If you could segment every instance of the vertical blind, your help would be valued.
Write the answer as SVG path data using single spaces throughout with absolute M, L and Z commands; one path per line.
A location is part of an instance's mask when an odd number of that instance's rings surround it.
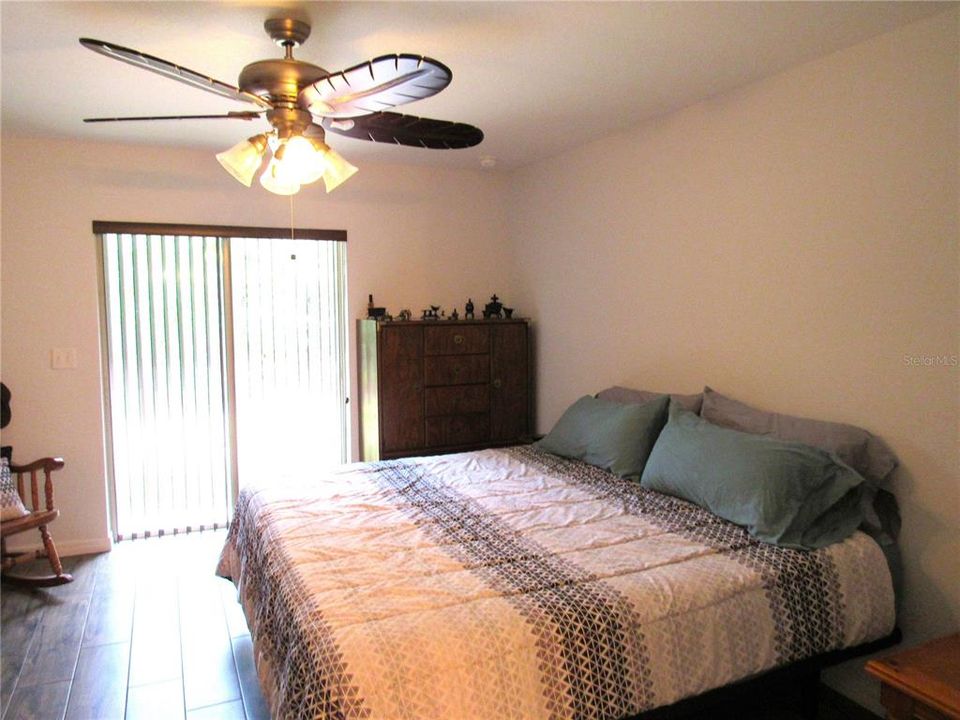
M 347 460 L 347 423 L 345 378 L 346 334 L 345 301 L 345 243 L 246 238 L 235 238 L 230 242 L 237 421 L 237 441 L 240 486 L 262 481 L 288 479 L 316 472 L 318 463 L 341 463 Z
M 347 459 L 348 438 L 344 242 L 182 234 L 102 232 L 111 469 L 116 538 L 217 527 L 228 523 L 237 485 L 275 482 L 316 470 L 318 464 L 343 462 Z
M 221 240 L 213 237 L 130 234 L 103 235 L 110 402 L 110 422 L 117 539 L 166 530 L 185 530 L 226 524 L 229 514 L 229 461 L 223 350 Z

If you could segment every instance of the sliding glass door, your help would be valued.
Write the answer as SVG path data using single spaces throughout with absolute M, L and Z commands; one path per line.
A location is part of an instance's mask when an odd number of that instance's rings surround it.
M 231 277 L 239 486 L 291 478 L 316 471 L 319 465 L 345 462 L 348 454 L 345 367 L 346 346 L 345 291 L 345 243 L 327 243 L 297 240 L 234 238 L 229 245 Z
M 228 522 L 237 487 L 245 484 L 277 482 L 318 466 L 346 461 L 348 442 L 346 399 L 345 243 L 332 241 L 183 234 L 102 232 L 108 400 L 108 451 L 113 489 L 114 531 L 117 539 L 222 526 Z

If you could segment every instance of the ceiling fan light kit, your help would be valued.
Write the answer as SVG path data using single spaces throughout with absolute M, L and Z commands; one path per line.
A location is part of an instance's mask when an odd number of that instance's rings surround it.
M 216 158 L 228 173 L 240 182 L 248 187 L 252 185 L 253 177 L 262 165 L 264 156 L 267 146 L 267 134 L 260 134 L 241 141 L 226 151 L 217 154 Z
M 300 191 L 301 185 L 280 163 L 275 155 L 268 165 L 266 169 L 260 176 L 260 184 L 267 190 L 275 194 L 282 195 L 293 195 Z
M 358 172 L 358 168 L 354 166 L 346 160 L 336 151 L 321 141 L 319 142 L 327 148 L 325 157 L 326 163 L 326 169 L 323 176 L 326 192 L 330 192 Z M 311 142 L 318 142 L 312 139 Z
M 230 99 L 258 106 L 258 111 L 232 111 L 222 115 L 162 116 L 127 118 L 87 118 L 83 122 L 186 119 L 252 119 L 263 115 L 272 129 L 244 140 L 215 156 L 228 173 L 249 188 L 270 149 L 272 157 L 260 177 L 260 185 L 275 194 L 290 195 L 322 178 L 328 193 L 359 171 L 325 142 L 325 130 L 356 139 L 434 149 L 470 148 L 484 140 L 482 131 L 471 125 L 390 112 L 386 109 L 425 98 L 442 91 L 452 80 L 452 72 L 442 63 L 423 56 L 407 54 L 385 55 L 335 73 L 293 58 L 293 49 L 300 46 L 310 34 L 310 25 L 287 17 L 267 20 L 263 28 L 285 52 L 284 58 L 258 61 L 243 67 L 236 87 L 150 55 L 99 40 L 80 38 L 81 45 L 98 53 Z

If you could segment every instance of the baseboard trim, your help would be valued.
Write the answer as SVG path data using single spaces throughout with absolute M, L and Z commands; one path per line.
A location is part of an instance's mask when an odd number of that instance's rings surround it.
M 882 720 L 880 717 L 858 703 L 848 698 L 839 692 L 821 683 L 819 690 L 821 702 L 821 707 L 826 707 L 836 712 L 837 716 L 850 720 Z
M 65 541 L 55 540 L 57 551 L 61 557 L 68 557 L 89 554 L 97 554 L 112 551 L 112 543 L 110 537 L 105 538 Z M 41 543 L 29 543 L 22 545 L 8 545 L 8 550 L 12 552 L 31 552 L 44 549 Z
M 113 546 L 112 541 L 108 538 L 82 540 L 69 542 L 57 543 L 58 552 L 63 556 L 71 556 L 89 554 L 97 554 L 111 551 Z

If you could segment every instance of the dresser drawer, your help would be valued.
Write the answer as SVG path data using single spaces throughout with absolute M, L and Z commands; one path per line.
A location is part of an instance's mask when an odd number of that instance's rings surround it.
M 475 385 L 429 387 L 425 389 L 424 398 L 425 416 L 453 415 L 488 412 L 490 403 L 489 396 L 489 386 L 485 384 Z
M 460 356 L 429 356 L 424 359 L 424 383 L 428 386 L 458 385 L 462 384 L 485 383 L 489 381 L 490 361 L 488 355 L 462 355 Z
M 424 354 L 429 355 L 445 355 L 482 354 L 489 352 L 489 328 L 481 325 L 441 326 L 424 327 Z
M 489 416 L 485 413 L 475 414 L 435 417 L 426 417 L 426 445 L 432 447 L 463 445 L 486 441 L 489 437 Z

